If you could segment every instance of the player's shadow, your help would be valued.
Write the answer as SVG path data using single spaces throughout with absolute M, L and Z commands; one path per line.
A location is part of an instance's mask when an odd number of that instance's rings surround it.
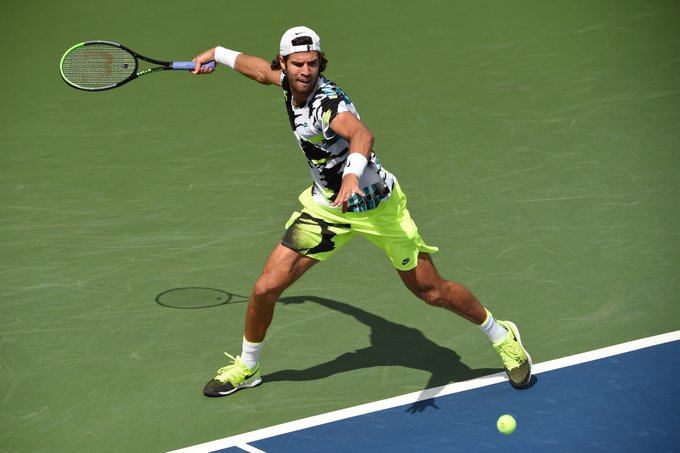
M 308 381 L 322 379 L 336 374 L 359 369 L 383 366 L 400 366 L 425 371 L 430 374 L 425 390 L 445 385 L 454 382 L 459 382 L 499 372 L 503 368 L 490 368 L 472 369 L 462 363 L 459 355 L 450 349 L 440 346 L 427 338 L 419 330 L 393 322 L 354 306 L 342 302 L 314 296 L 302 296 L 300 297 L 284 297 L 278 301 L 284 304 L 316 303 L 330 309 L 353 317 L 370 328 L 370 346 L 365 348 L 345 353 L 332 360 L 301 370 L 281 370 L 263 376 L 265 382 L 290 381 Z M 437 408 L 433 398 L 417 402 L 407 410 L 413 413 L 420 412 L 429 407 Z

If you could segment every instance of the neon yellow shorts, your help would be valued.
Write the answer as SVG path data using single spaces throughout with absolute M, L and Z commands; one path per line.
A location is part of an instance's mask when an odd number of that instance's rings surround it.
M 407 209 L 405 196 L 396 182 L 395 186 L 389 199 L 381 203 L 374 209 L 362 212 L 350 212 L 343 214 L 339 209 L 327 208 L 316 203 L 312 197 L 311 188 L 304 191 L 299 198 L 303 206 L 302 212 L 294 212 L 286 226 L 286 231 L 281 241 L 283 245 L 297 252 L 320 261 L 327 260 L 340 249 L 356 234 L 360 234 L 383 250 L 387 255 L 396 269 L 406 271 L 416 267 L 419 252 L 434 253 L 439 248 L 426 245 L 420 236 L 418 230 Z

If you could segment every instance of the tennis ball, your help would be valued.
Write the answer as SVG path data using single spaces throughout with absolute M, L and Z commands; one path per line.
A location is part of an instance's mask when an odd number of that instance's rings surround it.
M 502 433 L 507 435 L 511 434 L 515 431 L 516 427 L 516 420 L 510 415 L 506 414 L 499 417 L 497 421 L 497 429 Z

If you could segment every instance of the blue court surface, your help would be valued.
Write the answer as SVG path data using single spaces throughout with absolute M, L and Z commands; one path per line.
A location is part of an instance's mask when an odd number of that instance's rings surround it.
M 680 396 L 676 381 L 680 373 L 680 330 L 583 354 L 534 365 L 535 378 L 532 387 L 516 391 L 507 382 L 503 373 L 415 393 L 292 422 L 183 449 L 185 453 L 202 452 L 320 452 L 383 451 L 387 452 L 518 451 L 563 452 L 587 451 L 618 452 L 680 452 Z M 513 415 L 519 424 L 514 434 L 504 435 L 497 431 L 495 424 L 498 417 L 506 413 Z

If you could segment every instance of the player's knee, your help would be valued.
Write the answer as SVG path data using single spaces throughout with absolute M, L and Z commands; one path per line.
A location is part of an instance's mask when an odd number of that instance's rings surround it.
M 426 287 L 420 287 L 413 291 L 415 295 L 429 305 L 437 307 L 442 307 L 445 303 L 443 293 L 439 287 L 435 286 L 428 286 Z
M 273 303 L 279 298 L 284 288 L 281 288 L 273 284 L 266 279 L 260 278 L 256 283 L 253 290 L 253 296 L 256 301 L 261 302 Z
M 437 290 L 432 290 L 427 292 L 423 300 L 429 305 L 437 307 L 443 307 L 446 305 L 446 301 L 441 292 Z

